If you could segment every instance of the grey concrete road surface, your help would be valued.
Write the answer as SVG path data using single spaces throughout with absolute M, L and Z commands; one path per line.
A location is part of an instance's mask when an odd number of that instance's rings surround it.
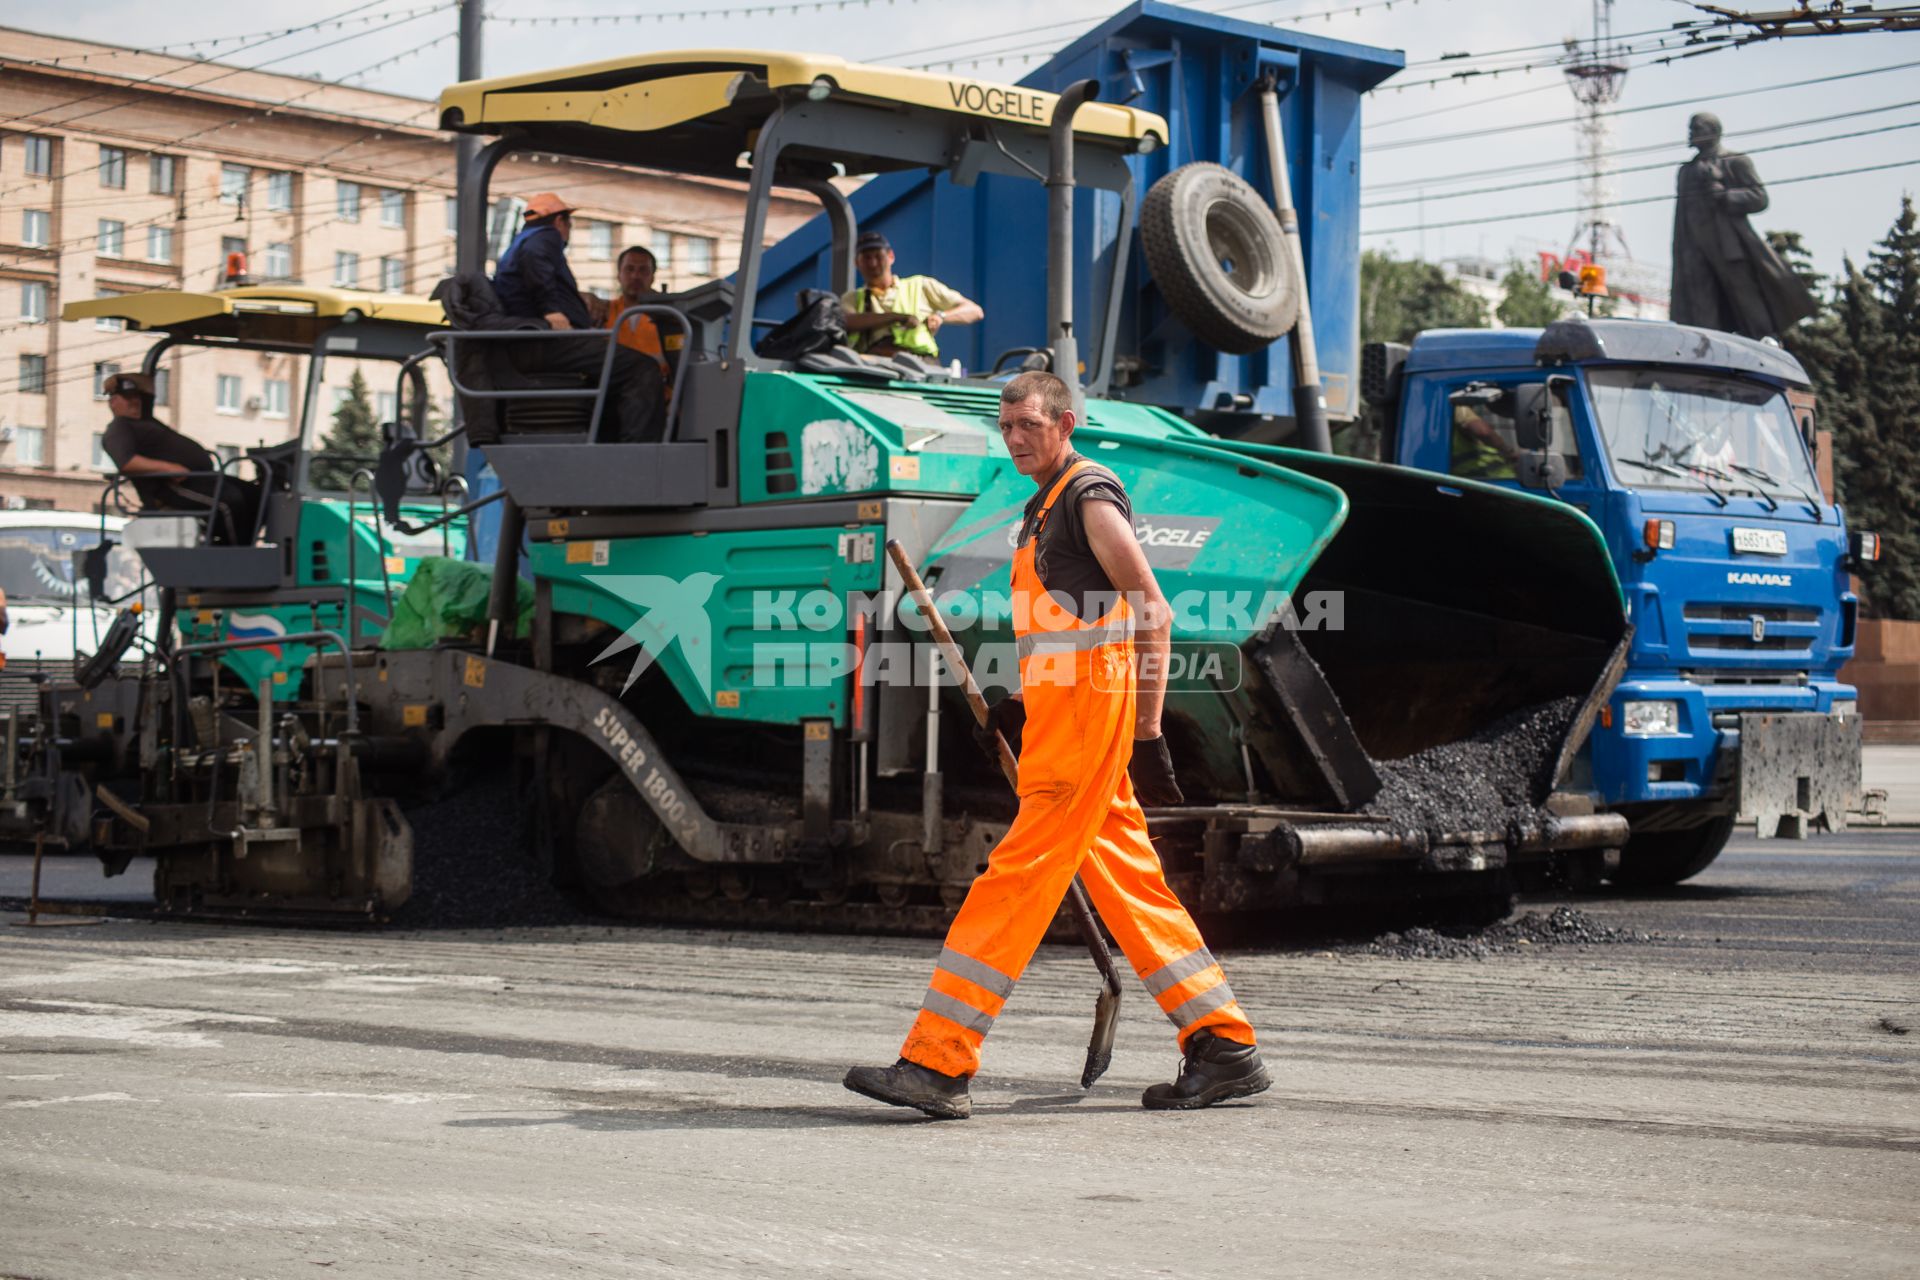
M 891 1060 L 936 952 L 934 942 L 597 927 L 402 934 L 242 929 L 130 923 L 34 930 L 0 927 L 0 1274 L 56 1280 L 111 1277 L 1158 1276 L 1912 1276 L 1920 1242 L 1920 833 L 1886 831 L 1798 844 L 1742 841 L 1696 883 L 1652 898 L 1580 897 L 1573 905 L 1655 941 L 1444 961 L 1396 959 L 1318 945 L 1235 949 L 1228 972 L 1263 1033 L 1277 1087 L 1253 1102 L 1190 1115 L 1142 1112 L 1137 1093 L 1176 1065 L 1167 1031 L 1140 990 L 1131 990 L 1114 1071 L 1087 1096 L 1074 1088 L 1096 984 L 1084 954 L 1046 948 L 992 1036 L 972 1122 L 936 1124 L 847 1095 L 837 1082 L 849 1062 Z

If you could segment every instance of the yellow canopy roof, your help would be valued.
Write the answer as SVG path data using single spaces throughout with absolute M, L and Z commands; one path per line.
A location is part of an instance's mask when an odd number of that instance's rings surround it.
M 98 318 L 123 319 L 139 330 L 191 328 L 227 317 L 284 317 L 345 323 L 363 318 L 438 328 L 446 323 L 440 303 L 422 297 L 330 288 L 278 285 L 256 285 L 206 292 L 159 290 L 71 302 L 62 307 L 62 320 L 71 321 Z
M 853 63 L 831 55 L 731 49 L 677 51 L 630 56 L 554 70 L 460 83 L 443 90 L 439 103 L 443 127 L 491 134 L 508 125 L 578 126 L 624 132 L 651 132 L 736 112 L 739 92 L 748 77 L 765 82 L 762 116 L 771 112 L 779 89 L 807 89 L 823 81 L 835 98 L 848 96 L 1041 129 L 1049 124 L 1058 95 L 1040 90 L 898 68 Z M 1166 120 L 1152 113 L 1096 101 L 1083 107 L 1075 117 L 1076 136 L 1133 145 L 1150 135 L 1162 145 L 1170 138 Z

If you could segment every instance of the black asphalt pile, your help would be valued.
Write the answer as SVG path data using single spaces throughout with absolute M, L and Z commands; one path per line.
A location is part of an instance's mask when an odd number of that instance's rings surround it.
M 593 919 L 555 886 L 534 859 L 527 811 L 508 776 L 488 774 L 444 799 L 410 807 L 406 813 L 414 833 L 414 886 L 410 899 L 392 921 L 397 928 L 472 928 L 569 924 Z
M 1362 954 L 1400 959 L 1484 959 L 1492 955 L 1544 948 L 1588 946 L 1659 940 L 1657 935 L 1602 924 L 1583 912 L 1562 905 L 1545 914 L 1531 911 L 1483 929 L 1457 932 L 1421 927 L 1383 934 L 1355 950 Z
M 1552 770 L 1580 700 L 1569 697 L 1519 710 L 1464 740 L 1442 744 L 1402 759 L 1375 762 L 1383 788 L 1361 813 L 1386 818 L 1411 829 L 1433 832 L 1484 831 L 1503 833 L 1512 817 L 1535 809 L 1545 800 L 1552 786 Z

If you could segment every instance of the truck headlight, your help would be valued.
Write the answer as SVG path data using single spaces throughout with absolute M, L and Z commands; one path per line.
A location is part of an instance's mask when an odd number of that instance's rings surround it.
M 1679 703 L 1674 701 L 1626 701 L 1622 707 L 1623 734 L 1627 736 L 1673 736 L 1679 734 Z
M 1853 699 L 1834 700 L 1831 709 L 1832 715 L 1838 720 L 1844 723 L 1854 718 L 1857 714 L 1857 701 Z

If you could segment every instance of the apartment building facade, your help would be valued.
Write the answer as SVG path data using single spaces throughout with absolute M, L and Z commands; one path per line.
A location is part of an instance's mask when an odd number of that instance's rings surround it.
M 212 290 L 225 282 L 231 254 L 242 254 L 252 282 L 329 285 L 380 292 L 425 293 L 452 268 L 454 249 L 454 149 L 451 136 L 436 130 L 431 101 L 0 27 L 0 504 L 90 510 L 112 465 L 99 448 L 109 415 L 99 386 L 109 372 L 138 369 L 154 338 L 105 321 L 61 322 L 60 309 L 68 301 L 154 289 Z M 610 296 L 617 289 L 615 259 L 626 246 L 645 245 L 659 257 L 662 289 L 684 289 L 731 271 L 739 256 L 744 186 L 536 156 L 503 162 L 493 192 L 504 199 L 554 189 L 580 205 L 569 255 L 582 287 Z M 186 348 L 162 355 L 156 415 L 224 456 L 299 433 L 308 361 L 300 356 Z M 819 211 L 810 197 L 777 195 L 767 230 L 776 239 Z M 353 372 L 338 360 L 327 363 L 314 435 L 324 432 Z M 369 387 L 380 420 L 394 416 L 396 392 L 389 371 Z

